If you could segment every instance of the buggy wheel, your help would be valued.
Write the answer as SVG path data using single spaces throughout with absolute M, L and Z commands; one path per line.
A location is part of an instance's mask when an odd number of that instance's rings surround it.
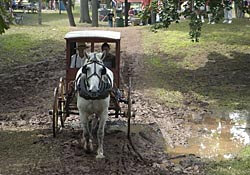
M 58 98 L 59 100 L 59 105 L 58 103 L 59 107 L 60 115 L 61 126 L 64 127 L 64 123 L 66 119 L 66 109 L 65 104 L 66 106 L 66 102 L 65 93 L 66 95 L 65 88 L 65 80 L 61 77 L 59 82 L 59 86 L 58 90 L 59 94 Z
M 129 81 L 128 92 L 127 97 L 128 105 L 128 109 L 127 114 L 130 119 L 132 116 L 132 107 L 131 92 L 131 77 L 129 77 Z
M 52 115 L 53 115 L 52 121 L 53 135 L 55 137 L 56 137 L 56 133 L 57 133 L 59 129 L 58 125 L 58 121 L 59 111 L 58 106 L 59 102 L 58 97 L 58 88 L 57 86 L 54 90 L 54 100 L 53 107 L 53 111 Z
M 56 135 L 61 128 L 64 127 L 64 122 L 66 119 L 66 110 L 65 103 L 66 105 L 65 96 L 65 82 L 63 78 L 61 77 L 59 82 L 58 87 L 55 88 L 54 92 L 54 96 L 53 113 L 53 127 L 53 136 L 56 137 Z
M 130 140 L 130 121 L 132 113 L 132 111 L 131 113 L 132 109 L 131 104 L 132 106 L 131 97 L 131 79 L 129 76 L 129 81 L 128 92 L 127 96 L 128 106 L 127 114 L 128 120 L 127 136 Z

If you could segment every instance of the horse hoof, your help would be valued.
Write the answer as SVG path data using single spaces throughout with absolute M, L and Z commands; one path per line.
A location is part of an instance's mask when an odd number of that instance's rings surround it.
M 89 154 L 92 153 L 93 149 L 92 149 L 88 147 L 84 147 L 84 149 L 85 153 Z
M 84 149 L 86 153 L 90 153 L 93 152 L 93 145 L 91 140 L 87 145 L 87 142 L 84 143 Z
M 106 157 L 103 155 L 98 155 L 97 154 L 96 159 L 102 159 Z
M 85 149 L 84 148 L 85 153 L 89 154 L 93 152 L 93 149 L 89 148 Z

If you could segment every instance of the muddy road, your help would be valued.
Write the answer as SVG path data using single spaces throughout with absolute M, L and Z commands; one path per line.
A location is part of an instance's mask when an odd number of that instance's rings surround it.
M 126 119 L 114 119 L 110 118 L 107 124 L 104 141 L 104 149 L 105 159 L 99 160 L 95 159 L 95 153 L 91 154 L 84 153 L 80 141 L 81 135 L 81 131 L 78 127 L 73 127 L 71 122 L 78 122 L 77 116 L 74 116 L 66 122 L 66 128 L 59 134 L 57 138 L 53 138 L 51 127 L 51 119 L 47 112 L 52 107 L 53 97 L 53 90 L 56 86 L 61 76 L 65 77 L 64 64 L 64 60 L 65 56 L 63 51 L 59 53 L 57 58 L 48 58 L 43 61 L 25 65 L 10 68 L 6 71 L 0 73 L 0 153 L 0 174 L 85 174 L 177 174 L 203 174 L 203 168 L 204 164 L 199 158 L 194 155 L 181 155 L 177 162 L 176 155 L 171 155 L 166 153 L 167 147 L 173 147 L 177 145 L 187 145 L 187 139 L 190 137 L 192 128 L 185 125 L 188 121 L 187 117 L 190 113 L 189 109 L 170 108 L 161 104 L 147 97 L 143 88 L 143 66 L 144 55 L 140 40 L 142 34 L 139 28 L 131 28 L 115 29 L 122 32 L 122 41 L 121 46 L 122 54 L 122 84 L 125 89 L 128 80 L 128 76 L 132 76 L 133 88 L 132 98 L 136 101 L 132 108 L 136 111 L 136 116 L 132 121 L 132 139 L 137 150 L 143 157 L 145 161 L 140 160 L 129 144 L 126 138 Z M 97 145 L 95 138 L 94 143 L 94 150 L 96 151 Z M 126 36 L 133 36 L 131 39 Z

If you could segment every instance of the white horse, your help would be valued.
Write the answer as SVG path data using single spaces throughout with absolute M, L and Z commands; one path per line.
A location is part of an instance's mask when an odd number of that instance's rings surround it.
M 105 52 L 103 53 L 85 53 L 85 57 L 86 57 L 84 65 L 78 70 L 75 81 L 75 87 L 77 91 L 76 96 L 77 94 L 77 107 L 79 111 L 80 118 L 81 124 L 83 128 L 83 132 L 84 150 L 87 152 L 92 152 L 93 150 L 92 140 L 93 138 L 92 134 L 93 124 L 90 130 L 89 121 L 90 117 L 94 115 L 99 117 L 99 126 L 97 132 L 98 145 L 97 154 L 96 158 L 104 158 L 103 147 L 104 130 L 106 122 L 108 115 L 108 110 L 110 99 L 110 91 L 113 86 L 113 75 L 112 71 L 105 67 L 102 60 L 105 58 L 106 54 Z

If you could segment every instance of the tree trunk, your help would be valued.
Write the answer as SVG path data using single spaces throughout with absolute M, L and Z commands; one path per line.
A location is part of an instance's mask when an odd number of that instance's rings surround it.
M 76 26 L 74 19 L 74 17 L 72 11 L 72 4 L 71 0 L 62 0 L 67 12 L 68 17 L 70 26 Z
M 156 22 L 156 13 L 152 11 L 154 10 L 151 10 L 151 11 L 151 24 L 155 24 Z
M 59 14 L 61 14 L 61 0 L 58 0 L 59 4 L 58 5 L 59 10 Z
M 42 4 L 41 6 L 42 2 L 41 1 L 43 0 L 39 0 L 38 5 L 38 24 L 41 25 L 42 25 L 42 17 L 41 12 Z
M 126 0 L 124 1 L 125 5 L 125 26 L 128 26 L 128 17 L 129 5 L 128 0 Z
M 244 1 L 240 0 L 241 1 L 236 1 L 234 2 L 235 6 L 235 14 L 236 18 L 244 18 L 244 14 L 242 10 L 243 4 L 244 6 Z
M 106 3 L 107 6 L 105 7 L 108 9 L 112 8 L 111 7 L 111 0 L 107 0 Z
M 239 11 L 238 13 L 239 10 L 238 3 L 235 3 L 235 17 L 238 18 L 239 18 Z
M 91 23 L 91 20 L 89 15 L 89 11 L 88 0 L 80 0 L 80 18 L 79 23 L 85 23 L 83 22 L 90 23 Z
M 98 27 L 98 0 L 92 0 L 92 26 L 94 27 Z

